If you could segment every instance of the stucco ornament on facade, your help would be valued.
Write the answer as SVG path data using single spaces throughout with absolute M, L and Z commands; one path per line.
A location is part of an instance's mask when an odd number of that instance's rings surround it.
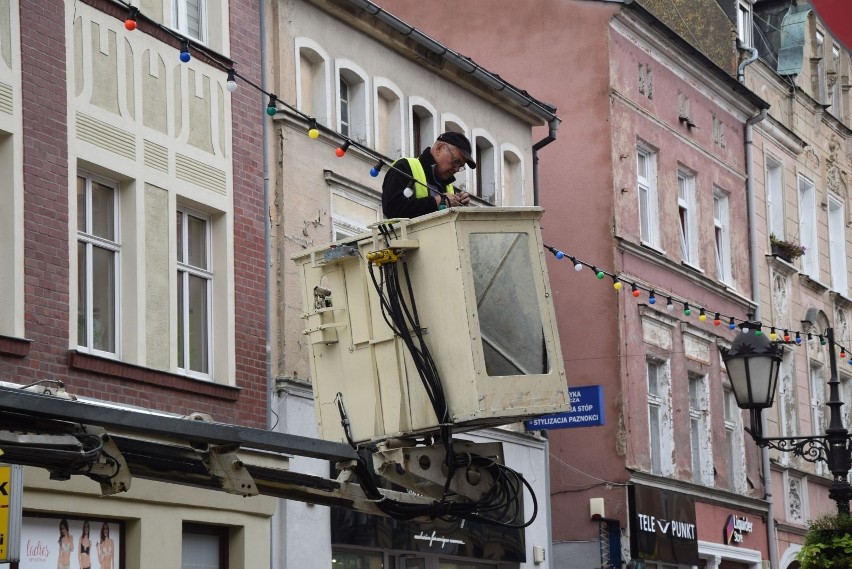
M 836 136 L 829 143 L 829 155 L 826 160 L 826 186 L 829 191 L 834 193 L 845 200 L 847 197 L 847 185 L 846 180 L 848 176 L 843 170 L 838 163 L 838 151 L 840 146 Z M 852 218 L 847 217 L 847 224 Z
M 787 323 L 789 316 L 789 298 L 790 278 L 789 276 L 773 270 L 772 273 L 772 298 L 773 318 L 774 322 L 783 323 Z

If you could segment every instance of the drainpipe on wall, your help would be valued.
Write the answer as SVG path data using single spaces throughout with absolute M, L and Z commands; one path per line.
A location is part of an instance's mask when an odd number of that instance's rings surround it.
M 757 240 L 756 221 L 757 217 L 754 184 L 753 147 L 753 126 L 767 117 L 767 109 L 762 109 L 759 114 L 746 120 L 744 133 L 746 178 L 749 255 L 751 283 L 751 297 L 756 305 L 754 319 L 760 321 L 760 273 L 758 263 L 760 256 L 760 249 Z M 763 473 L 765 494 L 764 498 L 767 503 L 767 543 L 769 555 L 769 569 L 778 569 L 778 557 L 776 531 L 774 514 L 771 469 L 768 448 L 760 447 L 761 469 Z M 752 47 L 742 47 L 751 53 L 750 57 L 739 63 L 737 77 L 739 82 L 744 83 L 745 67 L 758 59 L 758 50 Z M 761 413 L 761 420 L 765 429 L 765 417 Z
M 560 118 L 555 118 L 548 122 L 549 131 L 548 135 L 543 139 L 534 144 L 532 148 L 533 162 L 533 206 L 540 206 L 539 193 L 539 183 L 538 162 L 539 164 L 538 150 L 556 140 L 556 132 L 561 122 Z
M 264 112 L 262 120 L 262 162 L 264 213 L 265 300 L 266 312 L 265 365 L 267 388 L 267 396 L 271 397 L 275 387 L 272 376 L 271 349 L 270 341 L 271 325 L 270 321 L 271 307 L 270 232 L 271 234 L 269 211 L 270 202 L 269 197 L 270 178 L 269 171 L 269 149 L 268 145 L 269 137 L 270 121 Z M 260 51 L 261 71 L 261 88 L 268 92 L 266 33 L 266 0 L 259 0 Z M 269 522 L 270 533 L 273 537 L 269 543 L 269 558 L 272 565 L 276 565 L 277 558 L 276 551 L 276 536 L 280 539 L 284 534 L 284 527 L 280 521 L 281 513 L 279 506 L 276 506 L 276 512 Z M 272 429 L 274 425 L 272 417 L 272 401 L 267 401 L 267 428 Z

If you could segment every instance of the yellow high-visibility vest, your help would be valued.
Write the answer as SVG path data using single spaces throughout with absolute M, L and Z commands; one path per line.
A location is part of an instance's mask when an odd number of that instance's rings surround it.
M 406 158 L 415 181 L 415 198 L 423 198 L 429 196 L 425 172 L 423 167 L 418 158 L 413 158 L 410 157 Z M 445 189 L 446 193 L 450 194 L 454 194 L 454 188 L 452 184 L 446 184 Z

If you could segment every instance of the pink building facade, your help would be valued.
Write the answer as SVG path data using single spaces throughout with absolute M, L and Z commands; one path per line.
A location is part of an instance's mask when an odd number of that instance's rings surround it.
M 729 345 L 736 331 L 728 328 L 731 318 L 738 324 L 754 311 L 749 255 L 746 144 L 747 121 L 768 105 L 735 80 L 733 69 L 721 69 L 638 4 L 588 1 L 546 2 L 525 10 L 497 11 L 488 3 L 475 1 L 423 11 L 409 2 L 387 0 L 380 5 L 530 89 L 555 106 L 564 122 L 556 140 L 540 152 L 539 191 L 546 242 L 582 262 L 578 273 L 567 259 L 550 265 L 569 386 L 603 386 L 605 425 L 550 431 L 553 567 L 581 568 L 637 559 L 647 566 L 757 567 L 768 555 L 765 499 L 758 451 L 743 432 L 742 417 L 732 397 L 718 349 Z M 707 17 L 722 31 L 714 40 L 728 46 L 729 60 L 737 60 L 732 27 L 718 8 Z M 693 525 L 694 536 L 665 534 L 665 519 Z M 591 266 L 604 272 L 602 279 L 595 278 Z

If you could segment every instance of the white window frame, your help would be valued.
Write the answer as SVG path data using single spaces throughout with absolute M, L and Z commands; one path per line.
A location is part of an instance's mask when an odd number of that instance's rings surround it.
M 695 174 L 682 168 L 677 172 L 678 184 L 678 221 L 681 255 L 683 262 L 694 267 L 700 267 L 700 261 L 698 257 L 698 242 L 696 196 L 696 179 Z
M 737 9 L 737 31 L 738 37 L 743 45 L 753 47 L 753 9 L 751 0 L 738 0 Z
M 768 210 L 769 229 L 769 233 L 783 240 L 785 237 L 785 211 L 783 177 L 783 167 L 781 162 L 772 157 L 767 155 L 766 160 L 765 187 Z
M 671 380 L 669 362 L 650 359 L 646 359 L 646 373 L 648 404 L 648 412 L 649 446 L 651 463 L 650 468 L 653 474 L 666 476 L 673 474 L 674 468 L 672 459 L 673 445 L 673 427 L 671 423 Z
M 829 259 L 830 263 L 832 288 L 846 298 L 848 294 L 847 259 L 845 223 L 845 209 L 843 201 L 834 195 L 828 195 L 828 202 Z
M 78 296 L 84 291 L 86 297 L 84 318 L 87 323 L 85 345 L 81 341 L 78 332 L 77 347 L 79 351 L 111 358 L 119 358 L 121 354 L 121 282 L 120 277 L 121 271 L 120 187 L 118 182 L 84 171 L 79 171 L 77 175 L 78 182 L 81 178 L 84 182 L 86 227 L 83 231 L 77 230 L 77 243 L 86 246 L 86 266 L 78 266 L 77 271 L 85 273 L 86 290 L 78 292 Z M 94 318 L 92 253 L 95 248 L 113 252 L 114 316 L 114 335 L 113 340 L 114 351 L 102 350 L 94 347 Z M 113 222 L 114 234 L 113 241 L 91 234 L 92 213 L 91 208 L 91 189 L 92 181 L 113 189 Z M 80 309 L 78 300 L 78 319 Z
M 339 131 L 344 137 L 349 137 L 350 133 L 351 110 L 350 103 L 352 88 L 348 80 L 342 75 L 338 77 L 338 103 Z
M 183 258 L 187 260 L 188 242 L 188 224 L 185 219 L 189 216 L 195 217 L 205 222 L 206 260 L 207 268 L 197 267 L 181 261 L 176 257 L 177 286 L 181 288 L 184 299 L 189 299 L 189 277 L 194 276 L 206 280 L 206 328 L 205 332 L 206 342 L 206 372 L 191 369 L 190 353 L 189 312 L 190 302 L 184 301 L 182 319 L 184 328 L 183 333 L 183 346 L 177 346 L 177 368 L 180 373 L 197 379 L 212 380 L 214 373 L 213 365 L 214 361 L 213 352 L 214 347 L 213 336 L 213 284 L 214 274 L 212 270 L 213 263 L 212 254 L 212 220 L 210 216 L 196 210 L 178 205 L 177 212 L 183 219 L 181 226 L 183 233 L 181 240 L 183 247 Z M 183 366 L 180 365 L 180 350 L 183 350 Z M 176 340 L 181 337 L 180 331 L 176 330 Z M 176 318 L 176 327 L 180 325 L 180 318 Z M 175 306 L 179 309 L 177 302 Z
M 822 104 L 828 103 L 827 90 L 827 81 L 825 59 L 825 37 L 824 33 L 818 30 L 815 34 L 814 56 L 817 60 L 816 70 L 817 80 L 817 101 Z
M 639 225 L 639 231 L 641 242 L 646 245 L 656 249 L 660 250 L 659 209 L 657 179 L 657 152 L 649 147 L 640 143 L 636 148 Z M 645 168 L 643 172 L 642 166 L 644 162 Z
M 404 96 L 401 90 L 392 82 L 384 78 L 373 78 L 373 102 L 374 130 L 373 135 L 375 142 L 374 147 L 381 153 L 391 158 L 397 158 L 405 156 L 405 111 Z M 386 110 L 382 109 L 381 105 L 387 105 Z
M 800 173 L 798 177 L 799 213 L 799 228 L 801 243 L 807 248 L 802 258 L 802 271 L 814 280 L 819 281 L 819 260 L 817 240 L 816 193 L 815 185 L 811 180 Z
M 727 468 L 730 490 L 739 493 L 744 492 L 746 487 L 744 442 L 742 418 L 742 414 L 736 402 L 735 396 L 729 382 L 726 382 L 723 394 L 724 416 Z
M 415 156 L 421 153 L 434 142 L 439 134 L 437 131 L 438 127 L 438 113 L 435 107 L 429 101 L 418 96 L 409 96 L 408 101 L 408 109 L 407 113 L 409 124 L 408 123 L 409 135 L 409 154 Z
M 195 0 L 198 4 L 199 32 L 198 37 L 190 32 L 188 20 L 189 16 L 188 4 L 191 0 L 172 0 L 173 12 L 173 19 L 174 27 L 184 35 L 204 44 L 208 43 L 208 9 L 207 0 Z
M 730 212 L 730 201 L 728 195 L 719 188 L 715 188 L 713 197 L 714 203 L 714 242 L 716 261 L 717 277 L 719 281 L 730 285 L 732 282 L 731 243 Z
M 841 54 L 839 46 L 833 44 L 831 49 L 832 63 L 832 71 L 835 75 L 835 80 L 831 90 L 831 95 L 829 111 L 833 116 L 841 120 L 843 119 L 842 98 L 842 90 L 843 80 L 841 66 Z
M 709 395 L 708 384 L 706 375 L 700 375 L 688 374 L 690 432 L 693 482 L 701 485 L 713 486 L 713 465 L 709 410 Z
M 497 140 L 489 133 L 481 129 L 473 129 L 474 158 L 477 163 L 477 167 L 474 172 L 474 190 L 476 196 L 493 205 L 497 205 L 499 197 L 498 184 L 500 177 L 500 165 L 497 159 Z
M 295 41 L 295 72 L 297 88 L 296 93 L 296 104 L 297 108 L 316 119 L 317 123 L 333 129 L 333 114 L 330 107 L 332 99 L 329 90 L 330 56 L 315 41 L 299 36 Z
M 372 137 L 371 132 L 369 79 L 366 73 L 358 66 L 347 60 L 336 61 L 335 102 L 338 131 L 348 138 L 366 146 L 370 146 Z M 343 81 L 348 85 L 347 118 L 343 116 L 341 93 L 341 88 Z M 344 122 L 348 132 L 343 134 Z
M 526 202 L 525 187 L 524 183 L 525 177 L 525 165 L 522 157 L 523 155 L 517 147 L 511 144 L 505 143 L 500 146 L 500 150 L 502 158 L 501 163 L 501 190 L 500 204 L 506 206 L 523 206 Z

